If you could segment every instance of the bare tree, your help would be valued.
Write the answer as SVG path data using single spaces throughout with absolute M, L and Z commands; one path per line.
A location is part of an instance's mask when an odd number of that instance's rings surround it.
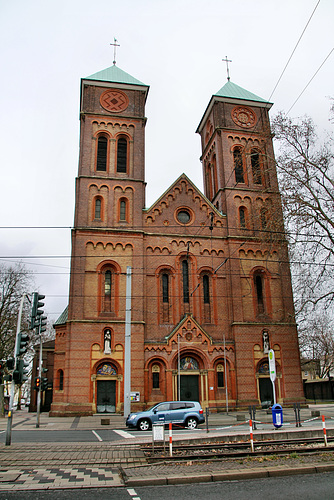
M 7 266 L 0 263 L 0 359 L 6 360 L 14 355 L 15 342 L 18 314 L 21 298 L 24 293 L 27 293 L 33 282 L 31 273 L 21 263 L 14 266 Z M 25 302 L 22 319 L 22 330 L 27 330 L 30 311 L 30 306 Z M 0 385 L 0 416 L 4 417 L 4 386 Z
M 325 139 L 322 144 L 316 134 L 315 127 L 309 116 L 295 122 L 283 114 L 279 114 L 273 120 L 272 127 L 278 146 L 277 167 L 280 183 L 286 227 L 290 245 L 290 255 L 295 298 L 296 311 L 300 318 L 314 307 L 320 304 L 327 308 L 333 305 L 334 297 L 333 277 L 334 253 L 334 168 L 333 141 L 330 136 Z
M 11 266 L 0 264 L 0 359 L 7 359 L 13 355 L 15 342 L 17 321 L 20 302 L 23 293 L 27 293 L 32 286 L 33 281 L 31 273 L 26 269 L 22 263 Z M 25 302 L 22 320 L 23 329 L 27 329 L 29 326 L 28 322 L 30 313 L 30 306 Z
M 319 311 L 318 314 L 314 314 L 309 319 L 309 321 L 304 321 L 299 329 L 299 338 L 300 346 L 303 357 L 317 367 L 317 374 L 320 378 L 329 377 L 334 368 L 334 348 L 333 325 L 331 320 L 323 311 Z

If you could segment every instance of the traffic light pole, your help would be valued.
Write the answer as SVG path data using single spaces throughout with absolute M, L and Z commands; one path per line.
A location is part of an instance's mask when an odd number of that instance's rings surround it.
M 40 331 L 41 327 L 41 325 L 39 325 L 38 329 L 40 342 L 39 357 L 39 375 L 41 382 L 42 380 L 42 367 L 43 363 L 42 350 L 42 336 Z M 37 392 L 37 413 L 36 428 L 40 428 L 40 418 L 41 398 L 41 394 L 42 390 L 41 383 L 39 389 Z
M 7 446 L 11 444 L 12 423 L 13 417 L 13 406 L 15 391 L 15 382 L 12 378 L 11 384 L 8 414 L 7 426 L 6 439 L 5 445 Z M 23 309 L 24 301 L 26 294 L 23 294 L 21 298 L 18 316 L 16 334 L 14 354 L 14 366 L 16 366 L 17 357 L 18 341 L 19 335 L 21 328 L 21 322 Z

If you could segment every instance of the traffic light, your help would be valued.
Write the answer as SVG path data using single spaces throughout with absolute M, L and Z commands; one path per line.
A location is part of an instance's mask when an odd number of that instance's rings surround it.
M 0 361 L 0 384 L 2 383 L 3 373 L 3 372 L 5 365 L 5 361 L 1 360 Z
M 17 343 L 16 356 L 19 356 L 26 353 L 27 351 L 27 345 L 30 339 L 30 337 L 26 334 L 22 332 L 18 333 Z
M 40 316 L 39 325 L 40 329 L 39 327 L 39 333 L 42 333 L 46 331 L 47 319 L 47 317 L 45 316 Z
M 38 326 L 39 322 L 38 323 L 38 318 L 43 315 L 44 311 L 39 308 L 44 307 L 44 303 L 39 301 L 44 300 L 45 296 L 46 295 L 41 295 L 37 293 L 39 292 L 34 292 L 33 295 L 33 301 L 31 313 L 31 318 L 30 329 L 33 329 Z
M 42 377 L 41 380 L 41 389 L 42 391 L 46 391 L 48 387 L 48 379 L 46 377 Z
M 19 371 L 16 367 L 12 374 L 13 380 L 16 384 L 21 384 L 20 376 L 20 372 Z
M 7 367 L 8 370 L 10 371 L 14 369 L 15 363 L 15 359 L 13 358 L 9 358 L 5 363 Z
M 28 369 L 29 363 L 24 361 L 23 359 L 17 359 L 17 361 L 16 368 L 19 373 L 19 381 L 16 383 L 21 384 L 23 384 L 28 378 L 27 373 L 28 375 Z M 13 378 L 14 376 L 15 370 L 13 373 Z
M 40 390 L 41 381 L 40 377 L 35 377 L 34 380 L 34 389 L 38 391 Z

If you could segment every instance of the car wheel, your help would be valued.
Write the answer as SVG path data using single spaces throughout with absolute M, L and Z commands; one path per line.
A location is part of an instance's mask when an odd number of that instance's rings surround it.
M 187 419 L 186 423 L 186 427 L 189 429 L 193 429 L 197 428 L 198 423 L 196 418 L 192 417 L 191 417 Z
M 149 420 L 145 419 L 141 420 L 140 421 L 138 424 L 138 429 L 142 431 L 147 431 L 149 429 L 150 425 L 150 424 Z

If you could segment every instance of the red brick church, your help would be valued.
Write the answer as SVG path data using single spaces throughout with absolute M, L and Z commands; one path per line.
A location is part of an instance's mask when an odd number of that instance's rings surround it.
M 275 384 L 277 402 L 284 404 L 303 400 L 299 353 L 287 250 L 268 114 L 270 103 L 229 81 L 211 98 L 197 128 L 201 139 L 204 194 L 182 173 L 150 208 L 145 206 L 145 104 L 150 88 L 115 65 L 81 80 L 80 129 L 80 148 L 72 245 L 71 274 L 68 307 L 54 325 L 56 330 L 52 415 L 88 414 L 123 411 L 126 292 L 126 268 L 132 269 L 131 312 L 131 391 L 139 393 L 139 401 L 132 404 L 132 410 L 146 407 L 158 401 L 180 399 L 200 401 L 203 407 L 225 407 L 227 395 L 229 407 L 272 401 L 273 394 L 268 367 L 268 349 L 275 351 L 277 378 Z

